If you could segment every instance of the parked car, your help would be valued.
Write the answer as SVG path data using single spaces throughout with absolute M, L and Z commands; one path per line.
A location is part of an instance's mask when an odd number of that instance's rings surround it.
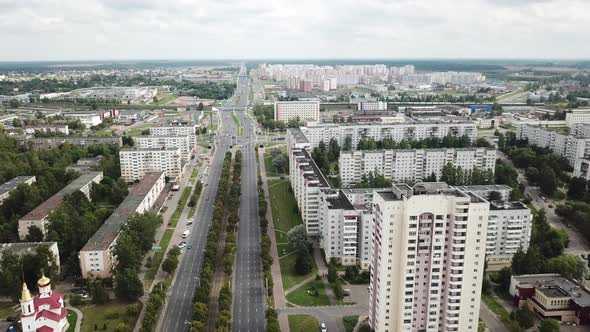
M 186 246 L 186 242 L 182 242 L 178 244 L 179 249 L 180 248 L 184 248 Z
M 327 329 L 325 323 L 321 323 L 321 332 L 327 332 Z

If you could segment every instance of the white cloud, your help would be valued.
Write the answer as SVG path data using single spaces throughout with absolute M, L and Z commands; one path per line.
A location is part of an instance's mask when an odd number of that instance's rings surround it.
M 402 58 L 461 57 L 498 58 L 589 58 L 590 45 L 587 41 L 590 34 L 590 1 L 582 0 L 300 0 L 248 0 L 0 0 L 0 38 L 2 45 L 0 60 L 123 59 L 173 58 L 182 59 L 243 58 Z

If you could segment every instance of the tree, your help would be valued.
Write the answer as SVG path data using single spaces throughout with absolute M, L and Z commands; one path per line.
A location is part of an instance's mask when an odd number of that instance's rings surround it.
M 336 279 L 333 285 L 334 297 L 335 295 L 336 300 L 342 300 L 344 295 L 340 279 Z
M 159 101 L 159 100 L 156 95 L 155 97 L 154 95 L 153 99 L 153 103 L 158 103 Z
M 552 196 L 555 192 L 557 188 L 557 181 L 555 173 L 551 168 L 547 167 L 543 167 L 540 171 L 539 183 L 541 191 L 548 196 Z
M 311 272 L 312 268 L 312 261 L 311 256 L 308 250 L 298 250 L 295 265 L 295 271 L 300 275 L 305 275 L 310 272 Z
M 193 320 L 191 323 L 191 332 L 200 332 L 205 331 L 205 326 L 204 321 Z
M 345 138 L 343 145 L 342 150 L 349 151 L 353 150 L 352 149 L 352 137 L 349 135 L 348 134 Z
M 20 107 L 20 101 L 19 101 L 16 99 L 12 99 L 9 102 L 10 109 L 11 108 L 15 109 Z
M 502 195 L 497 191 L 491 191 L 489 194 L 489 201 L 498 201 L 502 200 Z
M 103 304 L 107 302 L 108 300 L 108 295 L 106 291 L 103 283 L 102 280 L 96 280 L 92 278 L 89 278 L 88 283 L 90 295 L 92 299 L 92 303 L 97 304 Z
M 290 247 L 294 250 L 309 251 L 311 248 L 311 243 L 308 238 L 306 228 L 305 230 L 305 225 L 298 225 L 289 230 L 288 235 L 288 242 Z
M 121 271 L 117 271 L 114 278 L 115 288 L 115 293 L 118 298 L 125 299 L 132 301 L 136 301 L 139 297 L 143 295 L 143 285 L 141 281 L 138 276 L 137 272 L 132 269 L 128 268 Z
M 588 266 L 587 262 L 583 259 L 575 255 L 564 254 L 560 256 L 552 258 L 547 261 L 547 272 L 553 272 L 558 273 L 569 278 L 575 279 L 583 281 L 588 273 Z
M 207 304 L 199 302 L 198 302 L 193 305 L 193 320 L 200 321 L 205 321 L 207 317 L 208 313 L 208 308 Z
M 204 104 L 201 102 L 200 101 L 197 107 L 198 112 L 199 111 L 203 111 L 204 109 Z
M 19 119 L 21 118 L 14 118 L 12 122 L 12 126 L 15 127 L 22 127 L 23 125 L 21 120 Z
M 572 199 L 581 199 L 583 198 L 586 191 L 587 186 L 587 182 L 584 178 L 578 177 L 572 177 L 570 180 L 567 193 L 568 197 Z
M 337 278 L 337 272 L 336 265 L 331 262 L 328 265 L 328 275 L 327 277 L 329 282 L 335 282 Z
M 539 332 L 559 332 L 560 330 L 560 324 L 558 320 L 546 318 L 542 322 L 539 328 Z
M 33 225 L 29 227 L 27 237 L 26 235 L 25 240 L 28 242 L 39 242 L 43 241 L 44 236 L 42 230 L 38 227 L 34 225 Z
M 514 318 L 522 328 L 526 329 L 530 328 L 535 325 L 534 324 L 534 315 L 527 307 L 523 307 L 514 311 L 513 314 Z

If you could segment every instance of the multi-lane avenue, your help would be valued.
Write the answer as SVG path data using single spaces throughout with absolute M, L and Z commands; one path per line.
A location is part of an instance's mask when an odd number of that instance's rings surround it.
M 210 166 L 210 171 L 202 191 L 199 205 L 194 217 L 191 233 L 187 240 L 187 249 L 189 244 L 193 247 L 182 255 L 180 265 L 177 271 L 177 276 L 168 294 L 168 300 L 159 331 L 168 332 L 184 331 L 188 330 L 192 314 L 192 297 L 199 284 L 199 278 L 208 230 L 211 223 L 213 210 L 213 202 L 217 193 L 218 185 L 225 153 L 229 150 L 232 143 L 232 139 L 237 133 L 237 128 L 233 121 L 229 112 L 219 112 L 220 125 L 216 140 L 215 153 Z

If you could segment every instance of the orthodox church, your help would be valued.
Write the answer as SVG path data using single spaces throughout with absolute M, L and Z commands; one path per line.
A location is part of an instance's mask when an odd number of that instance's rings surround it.
M 21 308 L 21 323 L 23 332 L 60 332 L 64 331 L 68 328 L 67 313 L 64 303 L 64 295 L 51 291 L 51 280 L 44 275 L 38 280 L 39 295 L 32 297 L 25 282 L 23 286 L 20 300 Z

